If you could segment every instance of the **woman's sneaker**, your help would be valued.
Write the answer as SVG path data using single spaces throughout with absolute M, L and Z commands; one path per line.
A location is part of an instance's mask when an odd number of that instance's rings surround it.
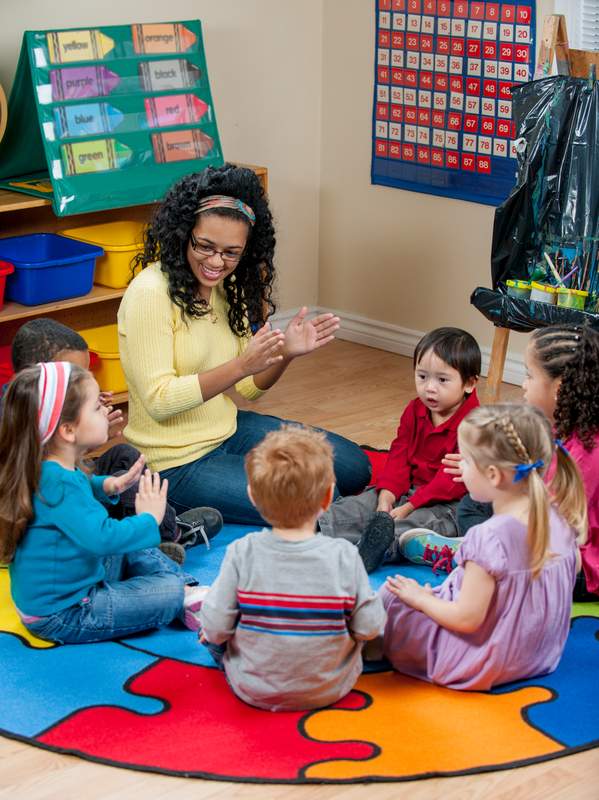
M 416 528 L 405 532 L 399 538 L 398 545 L 400 553 L 408 560 L 413 563 L 431 566 L 434 573 L 441 571 L 450 572 L 457 566 L 454 557 L 464 537 L 446 537 L 426 528 Z
M 177 542 L 185 548 L 189 548 L 194 546 L 199 543 L 204 543 L 210 549 L 209 540 L 215 536 L 223 527 L 223 518 L 220 512 L 216 509 L 208 507 L 198 507 L 190 509 L 176 517 L 176 521 L 179 531 L 179 535 Z

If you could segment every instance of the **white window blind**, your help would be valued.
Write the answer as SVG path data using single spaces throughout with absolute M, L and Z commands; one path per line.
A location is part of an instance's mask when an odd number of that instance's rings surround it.
M 599 50 L 599 0 L 555 0 L 555 13 L 565 14 L 567 23 L 569 43 L 573 48 L 587 50 Z
M 580 19 L 579 23 L 580 49 L 587 50 L 599 50 L 599 0 L 580 0 Z

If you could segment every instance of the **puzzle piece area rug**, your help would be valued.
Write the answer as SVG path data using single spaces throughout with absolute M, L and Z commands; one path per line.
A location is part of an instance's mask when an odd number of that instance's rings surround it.
M 599 665 L 599 603 L 574 605 L 569 639 L 559 668 L 551 675 L 507 685 L 488 693 L 451 691 L 388 671 L 365 672 L 351 693 L 333 707 L 318 711 L 272 713 L 250 707 L 236 698 L 194 634 L 177 625 L 115 642 L 73 646 L 55 646 L 31 636 L 21 624 L 10 599 L 8 570 L 0 570 L 0 666 L 3 688 L 0 704 L 0 734 L 32 745 L 110 765 L 183 776 L 249 782 L 300 783 L 394 781 L 504 769 L 550 759 L 599 746 L 599 717 L 592 702 Z M 214 580 L 228 543 L 250 530 L 239 526 L 225 526 L 208 552 L 203 546 L 188 552 L 187 568 L 204 584 Z M 427 567 L 405 566 L 398 570 L 423 582 L 440 582 Z M 379 570 L 370 577 L 376 589 L 396 567 Z

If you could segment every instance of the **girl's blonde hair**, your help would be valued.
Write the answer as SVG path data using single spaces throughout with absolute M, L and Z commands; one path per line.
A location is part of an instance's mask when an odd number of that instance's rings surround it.
M 0 427 L 0 563 L 9 563 L 13 558 L 18 545 L 33 515 L 33 496 L 39 488 L 42 461 L 45 453 L 52 440 L 44 448 L 41 443 L 38 425 L 38 387 L 41 369 L 37 365 L 20 371 L 11 382 L 5 396 Z M 77 422 L 85 397 L 85 384 L 91 377 L 89 372 L 73 364 L 63 407 L 58 425 Z
M 514 470 L 514 478 L 518 478 L 518 467 L 543 462 L 538 466 L 526 471 L 521 479 L 523 486 L 527 486 L 529 498 L 528 543 L 532 576 L 537 578 L 548 556 L 549 538 L 549 508 L 552 503 L 561 515 L 577 533 L 579 543 L 586 541 L 587 525 L 587 505 L 583 482 L 576 464 L 561 448 L 557 448 L 556 472 L 549 486 L 544 483 L 543 476 L 551 461 L 556 448 L 550 423 L 540 411 L 532 406 L 511 404 L 497 404 L 477 407 L 460 423 L 459 432 L 461 449 L 466 450 L 478 468 L 483 470 L 492 465 L 502 470 Z

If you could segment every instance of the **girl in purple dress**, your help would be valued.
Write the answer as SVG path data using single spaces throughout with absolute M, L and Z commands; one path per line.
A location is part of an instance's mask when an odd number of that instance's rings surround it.
M 540 411 L 530 406 L 502 404 L 477 408 L 460 424 L 458 435 L 464 481 L 474 500 L 493 503 L 493 517 L 469 530 L 455 557 L 458 566 L 441 585 L 433 589 L 401 576 L 390 577 L 381 592 L 388 617 L 384 637 L 384 652 L 395 669 L 406 674 L 456 689 L 485 690 L 506 682 L 548 673 L 557 667 L 567 639 L 574 581 L 581 562 L 577 546 L 585 540 L 587 525 L 587 510 L 583 484 L 577 468 L 566 452 L 558 448 L 556 470 L 548 487 L 542 477 L 552 459 L 555 446 L 550 424 Z

